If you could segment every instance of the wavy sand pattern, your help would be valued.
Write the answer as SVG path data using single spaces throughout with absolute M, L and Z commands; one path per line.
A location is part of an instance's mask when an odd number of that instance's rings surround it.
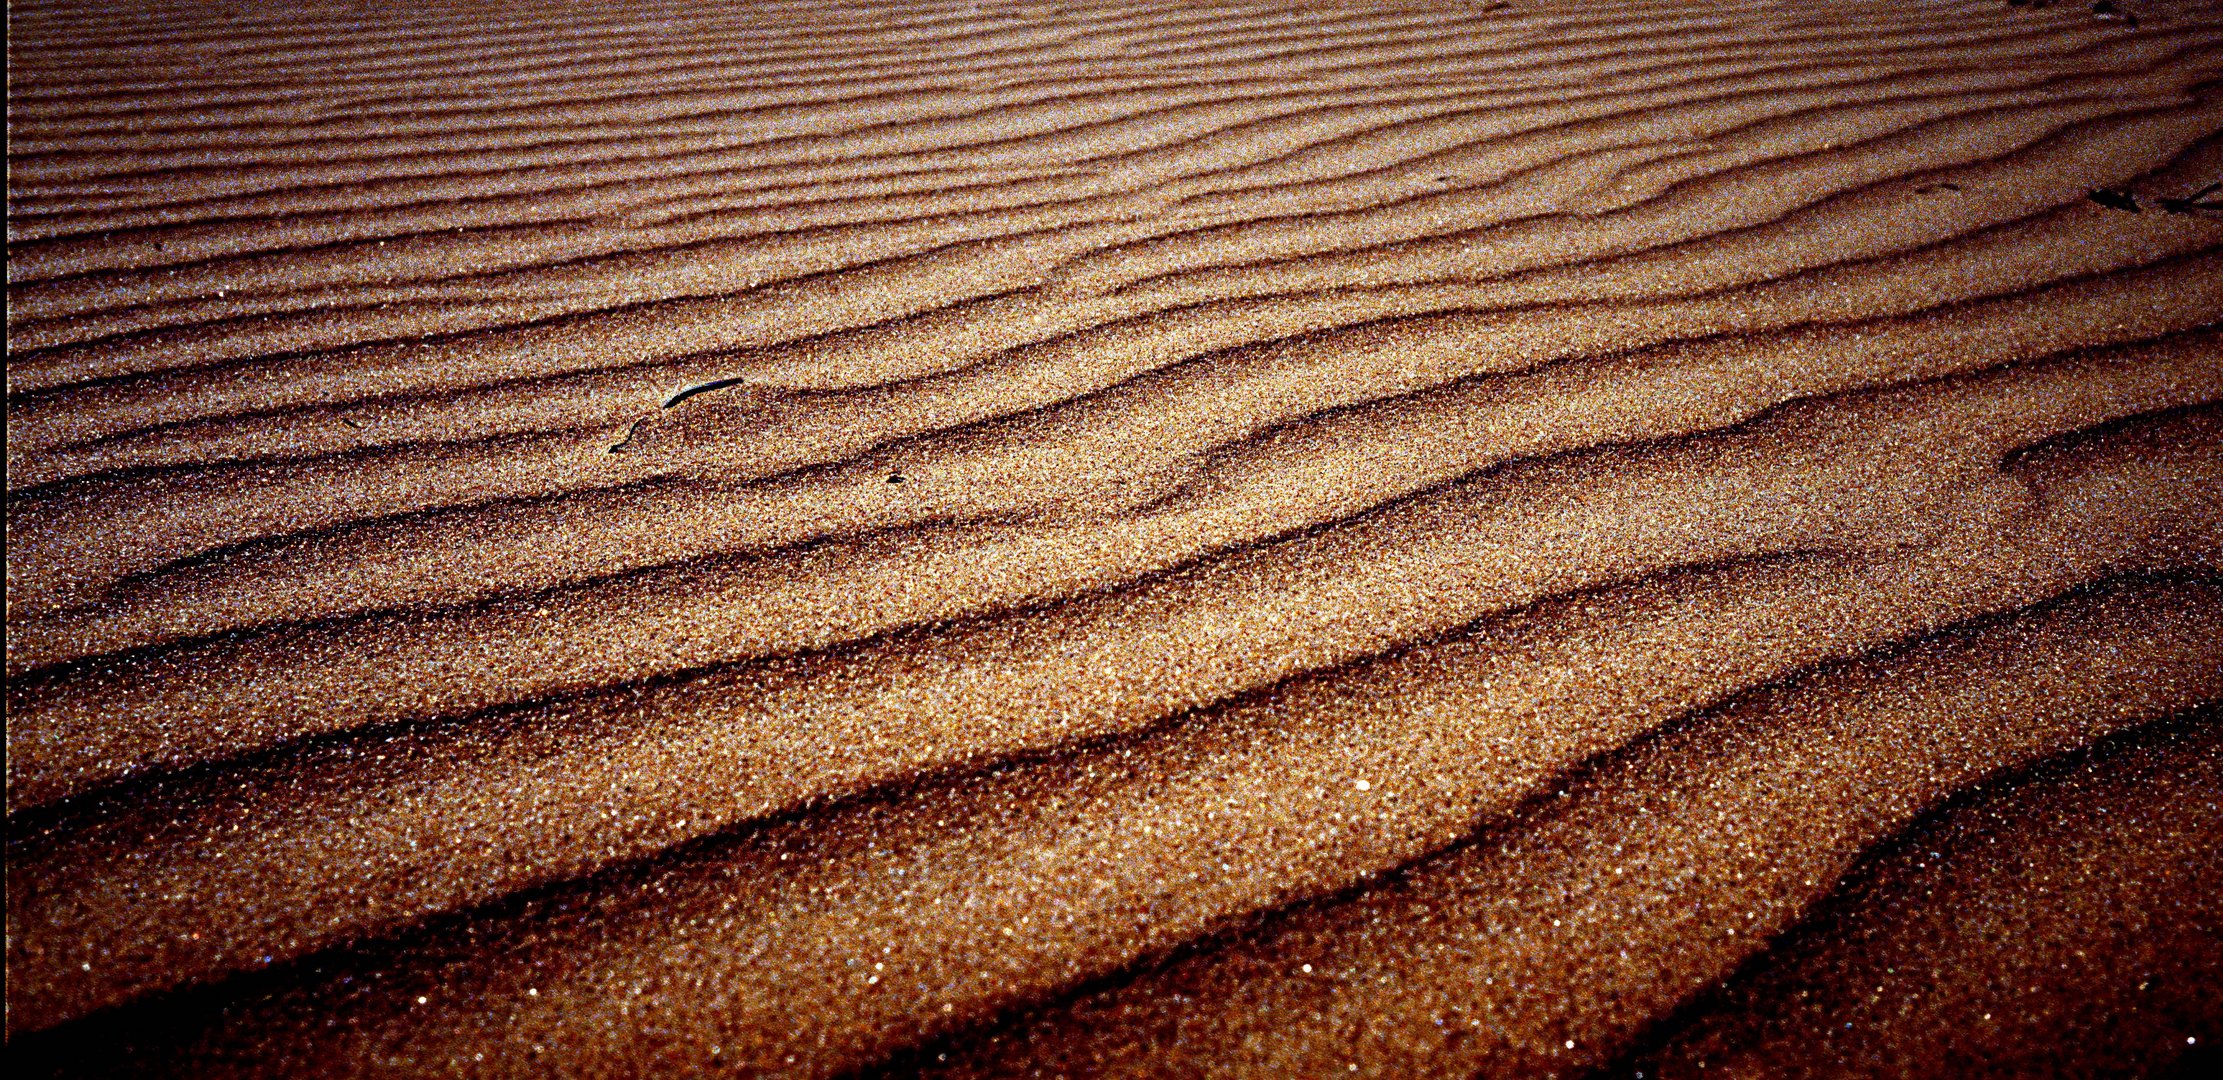
M 2223 1024 L 2223 200 L 2223 18 L 2201 3 L 1759 2 L 728 4 L 12 6 L 9 15 L 7 1026 L 10 1058 L 56 1074 L 1374 1076 L 2146 1074 L 2194 1066 Z

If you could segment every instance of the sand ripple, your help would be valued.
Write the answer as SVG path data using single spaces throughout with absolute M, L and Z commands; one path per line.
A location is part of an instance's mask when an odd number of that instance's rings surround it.
M 8 231 L 8 1034 L 11 1057 L 53 1072 L 565 1074 L 1490 1075 L 2157 1071 L 2223 1034 L 2216 948 L 2223 555 L 2223 214 L 2186 200 L 2223 176 L 2223 23 L 2197 3 L 2125 3 L 2138 19 L 1986 3 L 1570 3 L 718 5 L 677 1 L 508 8 L 12 6 Z

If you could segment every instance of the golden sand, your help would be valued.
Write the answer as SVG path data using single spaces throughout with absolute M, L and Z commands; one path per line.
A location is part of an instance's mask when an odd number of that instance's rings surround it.
M 169 8 L 34 2 L 10 8 L 7 637 L 9 1057 L 55 1073 L 633 1075 L 1908 1075 L 2165 1070 L 2223 1038 L 2219 912 L 2217 701 L 2223 699 L 2223 267 L 2223 20 L 2203 4 L 1403 2 L 1331 5 L 671 3 L 653 5 Z

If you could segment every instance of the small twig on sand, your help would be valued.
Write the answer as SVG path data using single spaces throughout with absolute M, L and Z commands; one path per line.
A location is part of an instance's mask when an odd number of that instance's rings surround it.
M 2140 212 L 2141 208 L 2135 197 L 2126 191 L 2109 188 L 2102 188 L 2091 192 L 2089 196 L 2090 200 L 2106 208 L 2134 213 Z
M 2173 214 L 2189 214 L 2201 212 L 2223 212 L 2223 201 L 2210 200 L 2210 196 L 2223 189 L 2223 182 L 2212 183 L 2191 195 L 2179 198 L 2161 198 L 2155 200 L 2156 204 L 2166 212 Z

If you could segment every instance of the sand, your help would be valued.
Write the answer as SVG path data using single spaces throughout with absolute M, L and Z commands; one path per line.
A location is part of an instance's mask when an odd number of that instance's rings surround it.
M 2223 21 L 2198 3 L 1575 3 L 710 5 L 168 7 L 32 3 L 10 8 L 7 631 L 9 1056 L 55 1074 L 1431 1075 L 2108 1073 L 2165 1071 L 2223 1038 L 2215 808 L 2223 643 L 2223 210 Z

